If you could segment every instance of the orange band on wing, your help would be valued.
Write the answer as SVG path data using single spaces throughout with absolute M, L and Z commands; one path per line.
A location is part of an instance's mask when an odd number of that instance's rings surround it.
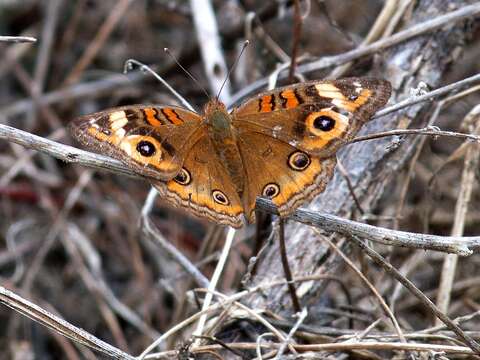
M 169 121 L 175 125 L 183 124 L 183 120 L 180 119 L 178 115 L 173 109 L 168 108 L 164 108 L 161 110 L 163 114 Z
M 269 112 L 273 111 L 274 99 L 272 95 L 264 95 L 260 100 L 259 107 L 259 111 L 262 112 Z
M 160 126 L 163 124 L 156 118 L 157 112 L 155 109 L 151 108 L 145 108 L 144 111 L 145 116 L 148 123 L 153 126 Z
M 289 109 L 297 107 L 299 104 L 298 98 L 297 97 L 293 90 L 285 90 L 280 93 L 280 97 L 283 99 L 282 104 L 283 108 Z
M 358 107 L 364 105 L 368 100 L 371 96 L 371 91 L 368 89 L 363 89 L 358 97 L 355 101 L 355 105 Z

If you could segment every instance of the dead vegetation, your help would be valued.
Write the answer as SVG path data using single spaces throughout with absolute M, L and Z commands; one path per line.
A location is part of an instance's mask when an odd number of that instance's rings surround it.
M 1 37 L 0 137 L 9 141 L 0 141 L 0 303 L 7 305 L 0 308 L 0 359 L 92 359 L 102 356 L 133 360 L 157 339 L 156 358 L 299 359 L 471 358 L 480 355 L 480 291 L 478 235 L 480 231 L 479 154 L 478 136 L 480 132 L 478 82 L 478 21 L 480 5 L 477 1 L 446 0 L 326 1 L 285 1 L 211 1 L 218 26 L 218 52 L 207 52 L 197 37 L 208 18 L 183 1 L 142 1 L 33 0 L 0 2 L 0 34 L 36 37 L 35 44 Z M 63 147 L 59 143 L 74 145 L 65 129 L 72 117 L 111 107 L 139 103 L 173 104 L 179 102 L 152 77 L 137 70 L 122 75 L 125 60 L 133 58 L 151 66 L 199 110 L 207 100 L 201 88 L 191 81 L 163 50 L 166 46 L 210 92 L 216 91 L 247 37 L 251 42 L 222 94 L 224 101 L 233 103 L 265 86 L 279 64 L 285 65 L 275 83 L 288 84 L 290 56 L 296 54 L 295 76 L 308 79 L 369 75 L 388 79 L 395 89 L 389 106 L 406 101 L 412 103 L 424 93 L 464 79 L 472 79 L 430 100 L 391 111 L 368 124 L 362 135 L 402 129 L 422 129 L 423 135 L 401 133 L 346 146 L 338 155 L 344 170 L 338 171 L 326 191 L 285 225 L 285 242 L 295 290 L 301 311 L 296 314 L 285 281 L 277 240 L 278 222 L 265 215 L 258 224 L 237 232 L 210 305 L 201 337 L 194 337 L 206 293 L 226 238 L 226 229 L 202 222 L 164 205 L 150 193 L 148 182 L 99 170 L 128 173 L 118 162 Z M 435 239 L 412 235 L 416 246 L 404 239 L 387 245 L 397 232 L 376 232 L 378 228 L 441 236 Z M 361 229 L 340 220 L 346 218 L 378 227 Z M 88 346 L 78 345 L 66 338 L 74 338 Z M 268 211 L 268 203 L 258 207 Z

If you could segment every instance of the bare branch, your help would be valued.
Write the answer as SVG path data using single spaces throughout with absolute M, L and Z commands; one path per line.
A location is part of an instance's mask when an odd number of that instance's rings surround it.
M 114 347 L 90 334 L 84 330 L 73 325 L 33 303 L 8 290 L 0 286 L 0 303 L 1 303 L 23 315 L 72 340 L 79 343 L 108 355 L 116 359 L 121 359 L 134 360 L 135 358 L 119 349 Z
M 480 236 L 476 237 L 454 237 L 440 236 L 399 231 L 383 228 L 361 223 L 325 213 L 315 212 L 302 209 L 297 209 L 290 217 L 292 220 L 319 228 L 326 231 L 339 233 L 347 236 L 356 235 L 360 237 L 386 245 L 438 251 L 457 254 L 463 256 L 467 256 L 480 250 Z M 256 208 L 274 214 L 278 214 L 276 207 L 269 199 L 257 197 Z
M 88 167 L 110 171 L 130 176 L 134 176 L 138 177 L 140 175 L 133 174 L 129 168 L 119 161 L 102 155 L 86 151 L 50 140 L 0 123 L 0 139 L 5 139 L 31 149 L 50 155 L 58 159 L 71 163 L 78 163 Z
M 228 79 L 223 88 L 222 93 L 218 94 L 222 88 L 222 85 L 227 75 L 227 68 L 223 53 L 215 15 L 210 0 L 191 0 L 190 5 L 192 9 L 193 20 L 201 53 L 206 75 L 209 81 L 211 90 L 224 102 L 230 101 L 230 87 Z
M 480 73 L 475 75 L 454 83 L 445 86 L 422 95 L 413 97 L 400 102 L 392 106 L 383 109 L 377 112 L 373 118 L 377 118 L 388 114 L 403 108 L 425 101 L 432 100 L 437 97 L 444 95 L 450 92 L 467 86 L 480 81 Z
M 447 137 L 453 137 L 472 141 L 476 142 L 480 142 L 480 135 L 461 133 L 449 131 L 441 131 L 438 127 L 430 126 L 422 129 L 400 129 L 377 133 L 369 134 L 363 136 L 359 136 L 353 139 L 350 143 L 352 143 L 369 140 L 376 139 L 384 137 L 392 136 L 411 135 L 422 135 L 436 137 L 442 136 Z
M 36 38 L 27 36 L 0 36 L 0 42 L 19 43 L 34 43 L 38 40 Z

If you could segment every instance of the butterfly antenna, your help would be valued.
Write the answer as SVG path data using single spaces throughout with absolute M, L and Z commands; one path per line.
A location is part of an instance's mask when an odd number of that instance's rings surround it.
M 174 61 L 187 75 L 191 78 L 206 95 L 209 98 L 211 98 L 209 94 L 205 88 L 200 83 L 185 67 L 180 64 L 176 57 L 172 54 L 168 48 L 164 48 L 164 50 Z
M 244 42 L 241 50 L 234 63 L 230 69 L 229 70 L 218 92 L 216 96 L 216 100 L 218 100 L 221 93 L 228 79 L 229 79 L 232 72 L 235 68 L 244 51 L 249 44 L 249 40 L 245 40 L 245 42 Z

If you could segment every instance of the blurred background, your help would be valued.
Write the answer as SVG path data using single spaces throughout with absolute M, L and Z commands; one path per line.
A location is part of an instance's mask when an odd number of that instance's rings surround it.
M 194 300 L 186 297 L 186 291 L 194 286 L 190 278 L 146 239 L 139 227 L 140 212 L 150 187 L 146 182 L 65 163 L 6 141 L 0 141 L 0 274 L 1 284 L 110 343 L 132 354 L 139 353 L 157 336 L 179 322 L 197 308 Z M 0 35 L 28 35 L 39 39 L 35 44 L 0 44 L 0 122 L 65 144 L 74 144 L 65 127 L 75 117 L 111 107 L 133 104 L 179 104 L 153 76 L 136 72 L 123 74 L 124 62 L 131 58 L 150 65 L 199 110 L 208 100 L 199 86 L 191 81 L 163 50 L 166 46 L 203 86 L 208 88 L 188 1 L 136 0 L 71 0 L 0 0 Z M 429 188 L 433 173 L 459 148 L 460 140 L 427 138 L 412 169 L 410 186 L 405 194 L 401 173 L 398 183 L 392 183 L 377 209 L 372 224 L 412 231 L 446 235 L 450 233 L 463 161 L 448 161 Z M 293 10 L 289 1 L 213 1 L 227 64 L 231 66 L 249 32 L 251 44 L 231 76 L 233 94 L 259 78 L 267 77 L 292 51 Z M 353 1 L 312 0 L 302 26 L 298 55 L 306 60 L 349 51 L 361 43 L 384 5 L 380 0 Z M 0 307 L 0 359 L 26 359 L 95 358 L 99 355 L 82 348 L 4 307 Z M 158 201 L 151 216 L 164 236 L 209 275 L 224 237 L 223 230 L 207 222 L 193 218 Z M 475 255 L 460 263 L 450 315 L 455 316 L 480 309 L 479 257 Z M 219 288 L 226 292 L 238 290 L 250 259 L 269 225 L 243 229 L 244 240 L 237 242 Z M 445 84 L 477 73 L 480 53 L 478 26 L 467 22 L 469 38 L 463 52 L 444 75 Z M 479 94 L 474 92 L 443 109 L 436 125 L 445 130 L 466 131 L 461 126 L 463 118 L 479 101 Z M 410 275 L 420 289 L 431 295 L 437 284 L 443 256 L 430 253 L 427 260 L 418 262 Z M 413 328 L 425 326 L 433 320 L 408 294 L 402 293 L 395 308 Z M 472 201 L 466 217 L 465 235 L 478 234 L 480 230 L 480 212 L 477 168 Z M 332 285 L 324 295 L 324 308 L 341 309 L 349 303 L 339 286 Z M 353 274 L 344 274 L 344 285 L 351 288 L 351 302 L 366 297 Z M 371 64 L 371 59 L 359 59 L 345 75 L 361 75 Z M 410 250 L 398 250 L 392 263 L 400 268 L 412 259 Z M 323 325 L 343 327 L 349 321 L 325 312 Z M 366 327 L 375 318 L 374 313 L 366 310 L 356 318 L 358 328 Z M 253 11 L 262 25 L 252 31 L 245 19 Z M 328 72 L 308 73 L 308 79 L 323 78 Z M 383 285 L 392 292 L 396 284 L 386 278 Z M 403 205 L 401 216 L 392 222 L 401 200 Z M 368 269 L 370 276 L 383 276 L 380 270 Z M 180 336 L 170 340 L 174 344 L 182 344 L 185 339 Z

